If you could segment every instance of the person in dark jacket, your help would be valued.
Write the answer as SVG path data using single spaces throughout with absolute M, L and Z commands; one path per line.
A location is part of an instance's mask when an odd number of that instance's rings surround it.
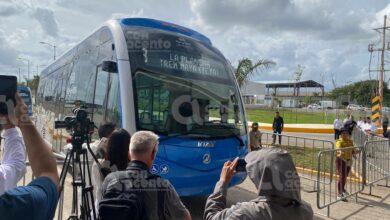
M 274 145 L 276 141 L 276 138 L 278 135 L 279 139 L 279 145 L 281 145 L 281 141 L 282 139 L 281 134 L 284 128 L 284 121 L 282 116 L 281 118 L 279 111 L 275 112 L 275 118 L 274 118 L 272 127 L 273 129 L 273 145 Z
M 354 129 L 357 124 L 354 120 L 354 119 L 353 115 L 350 115 L 348 120 L 345 122 L 343 127 L 347 129 L 348 129 L 349 133 L 349 135 L 352 135 L 352 133 Z
M 287 151 L 277 148 L 264 148 L 260 150 L 251 152 L 245 157 L 247 174 L 255 185 L 257 189 L 258 198 L 247 202 L 243 202 L 233 205 L 228 209 L 226 205 L 227 188 L 235 172 L 235 168 L 238 160 L 225 162 L 220 178 L 216 185 L 213 193 L 208 197 L 203 218 L 206 220 L 222 220 L 226 219 L 233 220 L 261 220 L 282 219 L 309 220 L 313 219 L 313 211 L 310 205 L 301 199 L 300 186 L 300 180 L 291 156 Z

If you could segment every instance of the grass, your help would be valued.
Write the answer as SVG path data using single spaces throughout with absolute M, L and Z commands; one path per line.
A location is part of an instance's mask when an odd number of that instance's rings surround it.
M 352 114 L 356 121 L 361 117 L 366 117 L 371 115 L 371 112 L 357 111 L 352 111 L 344 109 L 330 110 L 322 110 L 300 109 L 269 109 L 263 108 L 261 109 L 246 109 L 246 113 L 249 121 L 256 121 L 262 123 L 272 123 L 274 117 L 275 111 L 279 111 L 284 120 L 285 124 L 333 124 L 335 118 L 337 113 L 342 121 L 347 115 Z
M 282 146 L 280 147 L 288 151 L 291 155 L 294 161 L 296 167 L 298 167 L 302 168 L 306 170 L 318 170 L 318 153 L 323 149 L 319 148 L 306 148 L 294 146 Z M 329 154 L 322 154 L 324 155 L 320 158 L 324 158 L 323 159 L 321 163 L 321 172 L 330 172 L 330 165 L 332 165 L 328 162 L 332 161 Z
M 310 111 L 300 112 L 296 110 L 285 109 L 279 110 L 280 114 L 284 118 L 284 122 L 287 124 L 293 123 L 302 124 L 333 124 L 335 117 L 335 113 L 327 113 L 320 111 Z M 273 109 L 247 109 L 246 111 L 249 121 L 256 121 L 262 123 L 272 123 L 274 118 L 275 110 Z

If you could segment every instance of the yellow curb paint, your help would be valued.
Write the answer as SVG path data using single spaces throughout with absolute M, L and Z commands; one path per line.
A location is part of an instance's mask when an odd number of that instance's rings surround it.
M 296 166 L 297 171 L 300 172 L 308 174 L 313 174 L 313 173 L 317 175 L 319 171 L 307 168 L 297 167 Z M 362 183 L 363 181 L 362 179 L 354 177 L 347 177 L 347 179 L 353 182 L 355 182 Z M 331 174 L 330 173 L 322 172 L 321 171 L 321 175 L 324 175 L 328 177 L 329 179 L 331 176 Z M 334 174 L 333 173 L 333 178 L 338 178 L 339 176 L 340 175 Z

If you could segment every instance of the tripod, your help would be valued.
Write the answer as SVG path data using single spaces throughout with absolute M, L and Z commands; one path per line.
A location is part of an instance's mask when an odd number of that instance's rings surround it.
M 74 220 L 83 219 L 89 220 L 90 219 L 97 219 L 94 203 L 93 188 L 91 185 L 91 173 L 89 163 L 88 154 L 88 150 L 95 161 L 100 166 L 96 157 L 90 148 L 89 143 L 89 135 L 87 134 L 85 135 L 79 135 L 81 136 L 73 135 L 72 138 L 72 147 L 67 153 L 64 162 L 63 168 L 61 172 L 60 179 L 60 190 L 59 192 L 60 198 L 62 194 L 64 189 L 64 185 L 68 170 L 71 168 L 72 180 L 72 210 L 71 214 L 68 219 Z M 78 187 L 81 191 L 80 216 L 79 218 L 79 211 L 78 207 L 79 205 L 78 194 L 79 192 Z M 87 148 L 81 147 L 86 139 Z M 76 169 L 78 169 L 79 173 L 76 173 Z M 62 209 L 58 215 L 62 214 Z

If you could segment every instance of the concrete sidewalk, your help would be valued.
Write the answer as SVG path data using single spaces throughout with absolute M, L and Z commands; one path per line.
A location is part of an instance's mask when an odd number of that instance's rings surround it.
M 311 204 L 312 208 L 315 213 L 315 219 L 368 219 L 372 220 L 381 219 L 390 219 L 390 188 L 379 186 L 375 186 L 372 191 L 373 196 L 368 195 L 364 194 L 359 194 L 357 203 L 355 200 L 355 196 L 348 198 L 348 202 L 339 202 L 332 205 L 330 211 L 330 218 L 326 217 L 327 209 L 318 209 L 316 204 L 316 200 L 317 196 L 316 192 L 308 192 L 302 191 L 301 193 L 302 199 Z M 236 187 L 256 194 L 256 189 L 251 180 L 247 179 L 242 183 Z M 301 178 L 302 183 L 306 184 L 304 179 Z M 364 190 L 364 193 L 368 193 L 368 188 Z

